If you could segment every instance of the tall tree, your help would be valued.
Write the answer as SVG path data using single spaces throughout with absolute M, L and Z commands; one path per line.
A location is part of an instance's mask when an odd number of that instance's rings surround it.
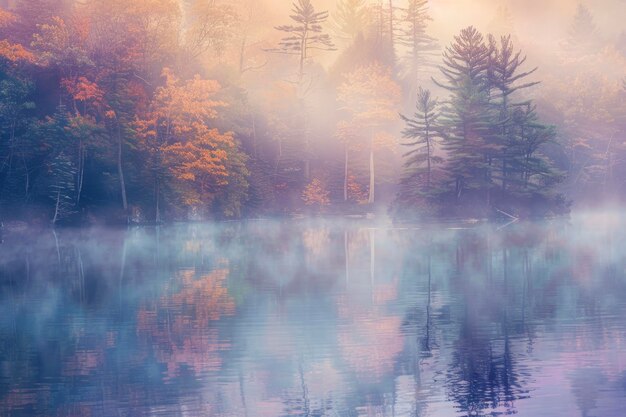
M 413 148 L 404 155 L 406 159 L 405 165 L 407 172 L 403 181 L 403 190 L 407 197 L 425 196 L 430 197 L 433 193 L 433 174 L 434 164 L 442 162 L 441 158 L 435 155 L 435 140 L 439 135 L 437 123 L 438 116 L 437 109 L 437 101 L 432 98 L 430 92 L 420 87 L 417 94 L 416 111 L 412 118 L 401 116 L 406 124 L 403 134 L 404 138 L 411 141 L 403 144 Z
M 295 24 L 277 26 L 276 29 L 287 34 L 279 43 L 278 47 L 269 51 L 297 56 L 299 61 L 297 76 L 298 82 L 301 84 L 303 80 L 305 70 L 305 66 L 313 50 L 332 51 L 336 49 L 329 35 L 323 31 L 323 25 L 327 20 L 330 12 L 326 11 L 317 12 L 310 0 L 297 0 L 293 5 L 291 18 Z
M 418 83 L 418 75 L 426 67 L 433 64 L 432 59 L 438 49 L 437 41 L 427 33 L 428 22 L 432 20 L 428 12 L 428 0 L 409 0 L 407 7 L 402 9 L 402 16 L 400 20 L 401 26 L 399 32 L 398 43 L 406 49 L 401 61 L 405 77 L 409 79 L 413 87 Z
M 587 7 L 582 4 L 579 4 L 568 31 L 568 36 L 566 42 L 566 47 L 573 53 L 577 53 L 594 52 L 594 48 L 597 44 L 597 28 L 592 13 Z
M 49 195 L 54 204 L 54 212 L 51 223 L 55 224 L 60 220 L 71 215 L 75 212 L 75 188 L 74 177 L 76 173 L 76 168 L 70 157 L 61 152 L 51 161 L 48 174 L 49 188 Z
M 442 109 L 442 124 L 444 128 L 444 149 L 448 152 L 447 169 L 454 186 L 453 190 L 457 202 L 466 189 L 477 189 L 488 190 L 491 184 L 489 161 L 492 152 L 491 127 L 493 108 L 489 100 L 490 86 L 488 78 L 488 69 L 492 52 L 481 33 L 473 27 L 468 27 L 455 37 L 453 43 L 443 52 L 443 65 L 440 70 L 446 82 L 442 83 L 435 80 L 436 84 L 450 92 L 450 98 Z
M 228 4 L 224 4 L 218 0 L 194 0 L 192 1 L 187 17 L 189 28 L 186 33 L 186 49 L 194 58 L 209 50 L 213 50 L 216 54 L 221 55 L 229 42 L 234 39 L 236 27 L 239 17 L 235 8 Z
M 338 37 L 351 42 L 360 34 L 365 33 L 369 19 L 369 12 L 367 0 L 338 0 L 336 10 L 333 16 L 333 25 Z
M 393 80 L 390 69 L 379 64 L 372 65 L 360 68 L 346 75 L 344 83 L 338 89 L 338 101 L 342 104 L 342 108 L 348 117 L 344 125 L 350 126 L 357 131 L 360 139 L 365 142 L 369 155 L 369 204 L 374 203 L 376 179 L 375 172 L 375 150 L 380 141 L 384 140 L 390 127 L 397 118 L 397 114 L 395 110 L 399 104 L 401 91 L 397 83 Z
M 492 100 L 499 110 L 496 129 L 497 141 L 501 148 L 501 171 L 499 175 L 502 183 L 502 190 L 506 191 L 511 158 L 515 157 L 515 144 L 516 138 L 512 131 L 514 122 L 513 111 L 528 102 L 513 101 L 513 95 L 522 90 L 535 86 L 539 82 L 524 82 L 525 78 L 536 72 L 536 67 L 528 71 L 522 71 L 521 68 L 526 61 L 526 57 L 522 55 L 521 51 L 515 51 L 510 35 L 501 37 L 498 44 L 493 36 L 489 36 L 489 42 L 492 53 L 490 57 L 489 76 L 489 81 L 493 89 Z
M 154 188 L 155 220 L 161 221 L 160 211 L 161 193 L 165 179 L 169 181 L 176 200 L 182 206 L 203 210 L 210 208 L 216 197 L 227 185 L 238 185 L 244 189 L 232 188 L 229 195 L 239 191 L 239 201 L 234 201 L 227 214 L 234 216 L 240 215 L 239 207 L 247 189 L 245 162 L 242 158 L 231 133 L 222 133 L 208 124 L 217 117 L 219 109 L 227 105 L 215 98 L 221 87 L 216 81 L 204 80 L 197 77 L 184 83 L 169 70 L 164 70 L 166 82 L 164 86 L 157 89 L 149 112 L 135 124 L 143 148 L 150 155 L 149 169 L 154 178 Z
M 553 162 L 541 152 L 547 143 L 554 142 L 556 135 L 555 127 L 540 123 L 535 106 L 530 101 L 514 108 L 511 114 L 511 126 L 507 134 L 509 138 L 507 145 L 507 181 L 506 196 L 539 198 L 545 201 L 551 198 L 551 194 L 555 185 L 563 180 L 563 174 L 555 168 Z

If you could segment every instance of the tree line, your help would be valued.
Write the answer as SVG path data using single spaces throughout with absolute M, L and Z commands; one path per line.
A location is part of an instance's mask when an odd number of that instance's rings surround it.
M 295 0 L 288 20 L 273 27 L 271 10 L 260 3 L 244 1 L 105 0 L 21 0 L 0 11 L 0 218 L 26 218 L 46 222 L 157 222 L 176 219 L 228 218 L 313 211 L 363 212 L 391 202 L 395 214 L 416 212 L 432 215 L 490 215 L 496 210 L 516 215 L 564 211 L 567 205 L 558 185 L 572 177 L 574 159 L 558 130 L 541 121 L 539 106 L 529 98 L 535 70 L 525 68 L 526 59 L 513 43 L 514 36 L 485 36 L 473 27 L 465 28 L 441 54 L 438 41 L 429 34 L 429 1 L 411 0 L 402 8 L 393 1 L 338 0 L 335 11 L 318 10 L 312 0 Z M 577 26 L 586 27 L 589 22 L 579 15 Z M 410 106 L 415 108 L 414 115 L 402 116 Z M 554 123 L 554 111 L 545 118 Z

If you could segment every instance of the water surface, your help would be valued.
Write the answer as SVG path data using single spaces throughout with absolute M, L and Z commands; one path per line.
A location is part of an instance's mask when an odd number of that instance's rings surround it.
M 626 217 L 606 212 L 575 215 L 571 220 L 501 225 L 399 227 L 362 221 L 314 220 L 179 225 L 131 230 L 65 230 L 8 236 L 0 250 L 0 416 L 494 416 L 499 415 L 613 417 L 626 416 Z

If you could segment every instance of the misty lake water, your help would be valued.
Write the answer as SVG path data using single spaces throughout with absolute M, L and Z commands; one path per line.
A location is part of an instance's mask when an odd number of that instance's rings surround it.
M 617 417 L 626 416 L 626 218 L 615 212 L 575 214 L 571 219 L 509 225 L 425 226 L 396 227 L 363 220 L 322 219 L 174 225 L 160 228 L 65 230 L 10 235 L 0 247 L 0 416 L 478 416 L 487 415 Z

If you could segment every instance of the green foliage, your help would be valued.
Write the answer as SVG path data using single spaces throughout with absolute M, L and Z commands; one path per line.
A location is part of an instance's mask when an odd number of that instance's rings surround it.
M 541 150 L 555 140 L 555 129 L 540 122 L 535 107 L 530 100 L 516 100 L 517 93 L 538 83 L 523 81 L 537 70 L 521 71 L 526 58 L 514 51 L 510 36 L 502 37 L 499 43 L 491 36 L 487 41 L 473 26 L 461 31 L 444 53 L 441 71 L 445 81 L 436 83 L 450 93 L 438 112 L 437 104 L 426 90 L 419 89 L 416 114 L 412 118 L 402 117 L 407 124 L 402 136 L 413 141 L 405 144 L 413 148 L 404 156 L 408 170 L 403 181 L 398 203 L 418 205 L 423 200 L 445 205 L 451 200 L 461 207 L 469 204 L 486 212 L 501 205 L 508 205 L 513 201 L 529 203 L 539 201 L 549 207 L 554 187 L 563 177 Z M 441 146 L 445 160 L 435 157 L 435 140 L 441 136 Z M 441 162 L 441 175 L 432 169 L 436 162 Z
M 401 198 L 406 201 L 410 201 L 420 197 L 432 197 L 436 192 L 433 182 L 435 166 L 443 161 L 441 157 L 435 155 L 436 147 L 435 139 L 440 136 L 438 122 L 437 101 L 432 98 L 430 91 L 425 90 L 420 87 L 417 94 L 416 112 L 412 118 L 401 116 L 406 124 L 402 137 L 411 141 L 403 143 L 407 146 L 412 149 L 404 154 L 406 171 L 405 175 L 402 181 Z

